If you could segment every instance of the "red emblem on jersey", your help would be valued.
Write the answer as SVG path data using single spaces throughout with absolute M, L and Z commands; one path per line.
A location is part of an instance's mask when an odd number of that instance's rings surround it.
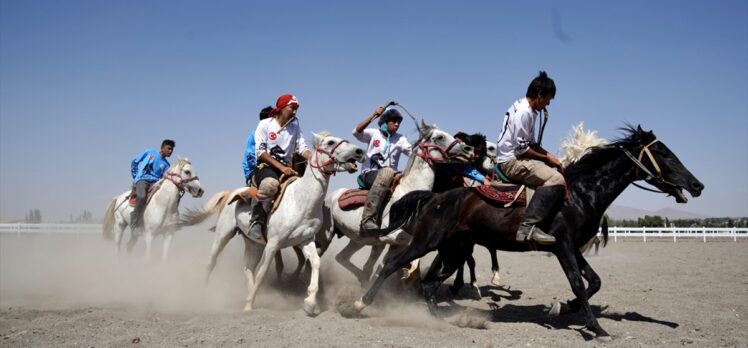
M 152 154 L 149 155 L 149 160 L 152 160 L 156 157 Z
M 374 141 L 373 144 L 374 147 L 379 147 L 380 143 L 380 139 L 379 141 L 378 139 Z
M 273 132 L 270 132 L 269 134 L 269 138 L 272 140 L 276 140 L 277 136 L 277 134 Z

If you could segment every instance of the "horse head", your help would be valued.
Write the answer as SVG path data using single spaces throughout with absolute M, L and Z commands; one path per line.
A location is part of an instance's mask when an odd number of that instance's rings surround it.
M 677 203 L 686 203 L 688 200 L 682 191 L 687 190 L 692 197 L 698 197 L 705 186 L 684 166 L 673 152 L 662 142 L 658 140 L 652 131 L 645 131 L 638 125 L 636 129 L 629 127 L 624 130 L 630 133 L 628 137 L 619 143 L 622 149 L 637 166 L 636 171 L 636 179 L 643 179 L 648 183 L 656 187 L 665 193 L 674 196 Z
M 485 173 L 489 173 L 493 171 L 495 166 L 497 163 L 496 159 L 497 155 L 497 144 L 487 141 L 486 140 L 485 147 L 485 153 L 480 164 L 480 169 Z
M 467 162 L 474 156 L 474 148 L 449 134 L 449 133 L 440 130 L 434 125 L 427 125 L 422 119 L 421 132 L 421 137 L 415 142 L 414 146 L 416 155 L 423 158 L 430 163 L 442 162 L 451 159 Z
M 176 165 L 169 169 L 167 173 L 167 179 L 171 180 L 181 191 L 187 191 L 195 198 L 203 196 L 204 191 L 199 181 L 196 171 L 189 160 L 186 158 L 178 158 L 178 161 Z
M 364 163 L 364 151 L 360 148 L 343 139 L 335 137 L 326 132 L 322 132 L 318 134 L 314 134 L 314 147 L 315 151 L 314 158 L 310 164 L 313 168 L 316 168 L 328 175 L 345 171 L 352 173 L 356 172 L 358 169 L 356 162 Z

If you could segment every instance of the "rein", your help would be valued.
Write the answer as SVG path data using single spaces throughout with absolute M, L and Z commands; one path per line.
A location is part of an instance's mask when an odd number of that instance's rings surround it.
M 329 151 L 319 146 L 315 146 L 315 154 L 316 164 L 312 162 L 309 162 L 309 165 L 313 168 L 319 169 L 322 173 L 328 176 L 333 176 L 337 173 L 333 170 L 328 172 L 324 167 L 332 163 L 336 160 L 334 152 L 338 147 L 344 143 L 348 143 L 348 140 L 341 140 Z M 320 164 L 319 153 L 321 152 L 329 156 L 328 160 Z
M 174 172 L 170 171 L 166 174 L 166 179 L 172 182 L 178 189 L 180 193 L 180 197 L 184 194 L 185 190 L 184 185 L 192 181 L 199 180 L 199 176 L 195 176 L 187 179 L 182 179 L 180 175 Z M 178 181 L 174 179 L 175 177 L 179 179 Z
M 446 161 L 449 158 L 448 153 L 452 148 L 462 142 L 458 139 L 456 139 L 445 149 L 437 145 L 431 144 L 421 144 L 418 146 L 422 151 L 416 153 L 416 156 L 422 158 L 430 165 L 432 165 Z M 437 157 L 431 156 L 430 151 L 432 150 L 436 150 L 440 153 L 441 157 Z
M 637 165 L 636 171 L 635 180 L 644 179 L 645 181 L 653 179 L 657 181 L 660 184 L 667 184 L 674 187 L 678 186 L 664 179 L 660 167 L 648 147 L 660 141 L 656 138 L 655 140 L 644 146 L 640 152 L 638 158 L 633 156 L 633 154 L 627 149 L 621 146 L 620 148 L 633 163 Z M 641 161 L 645 153 L 652 164 L 657 175 L 653 174 Z M 666 192 L 645 187 L 634 182 L 632 182 L 633 185 L 641 189 L 652 192 L 667 194 Z M 644 178 L 640 178 L 639 171 L 641 169 L 648 176 Z

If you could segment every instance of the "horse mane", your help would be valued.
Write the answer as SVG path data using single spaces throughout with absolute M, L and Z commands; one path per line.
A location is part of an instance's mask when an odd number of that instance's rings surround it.
M 611 155 L 615 152 L 619 152 L 622 147 L 628 148 L 636 144 L 649 143 L 655 139 L 654 134 L 650 131 L 642 131 L 640 127 L 634 127 L 627 124 L 625 127 L 619 128 L 625 135 L 609 143 L 606 141 L 595 146 L 585 148 L 571 139 L 568 146 L 567 143 L 568 137 L 562 146 L 568 149 L 564 157 L 570 156 L 569 158 L 576 156 L 577 160 L 571 161 L 565 172 L 565 173 L 570 182 L 574 178 L 587 173 L 593 172 L 610 161 Z M 590 132 L 584 133 L 581 123 L 573 129 L 572 139 L 578 136 L 581 141 L 599 139 L 594 132 Z
M 403 173 L 403 176 L 407 175 L 411 169 L 415 161 L 417 148 L 425 141 L 425 139 L 429 138 L 434 129 L 436 129 L 436 125 L 431 125 L 423 124 L 421 131 L 421 135 L 412 145 L 412 151 L 409 157 L 408 163 Z
M 605 139 L 597 136 L 597 131 L 584 131 L 584 122 L 581 122 L 573 127 L 568 136 L 562 142 L 561 149 L 564 153 L 560 160 L 563 166 L 566 167 L 578 161 L 587 154 L 591 152 L 594 148 L 604 146 L 610 143 Z

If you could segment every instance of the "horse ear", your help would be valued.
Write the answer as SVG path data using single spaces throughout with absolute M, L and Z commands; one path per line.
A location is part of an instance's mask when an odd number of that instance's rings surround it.
M 637 125 L 637 135 L 641 136 L 644 132 L 640 125 Z
M 314 133 L 313 131 L 314 144 L 317 145 L 321 144 L 321 143 L 324 138 L 324 137 L 317 133 Z

